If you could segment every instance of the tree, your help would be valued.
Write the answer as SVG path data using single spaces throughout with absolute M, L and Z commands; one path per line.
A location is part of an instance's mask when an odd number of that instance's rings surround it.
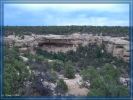
M 40 55 L 36 55 L 35 57 L 36 61 L 41 62 L 44 60 L 44 57 Z
M 75 71 L 73 67 L 71 62 L 69 60 L 65 65 L 65 77 L 69 78 L 72 79 L 70 78 L 75 78 Z
M 5 47 L 5 52 L 6 50 L 4 57 L 5 58 L 4 61 L 5 65 L 4 63 L 5 67 L 4 65 L 4 94 L 7 95 L 13 95 L 17 94 L 18 95 L 20 88 L 24 87 L 24 82 L 28 80 L 28 76 L 30 76 L 30 74 L 27 68 L 26 69 L 26 65 L 19 57 L 19 55 L 16 48 L 13 48 L 15 47 L 8 49 L 10 48 Z
M 93 73 L 90 73 L 90 71 L 87 72 L 91 74 L 89 74 L 88 75 L 89 78 L 90 76 L 92 74 L 90 82 L 91 82 L 90 91 L 88 94 L 90 96 L 127 96 L 128 94 L 128 88 L 122 85 L 119 81 L 119 71 L 116 70 L 118 69 L 115 69 L 112 65 L 108 64 L 104 64 L 106 65 L 104 66 L 98 70 L 95 69 L 95 71 L 97 74 L 98 75 L 93 75 Z
M 58 78 L 56 72 L 51 70 L 52 71 L 47 71 L 45 75 L 45 79 L 48 81 L 55 83 L 56 82 Z
M 64 69 L 64 63 L 60 61 L 56 60 L 56 61 L 51 62 L 51 65 L 54 70 L 58 72 L 59 72 Z
M 114 36 L 127 36 L 129 32 L 128 28 L 130 27 L 111 26 L 5 26 L 4 29 L 5 27 L 5 32 L 6 34 L 10 34 L 15 33 L 17 35 L 21 34 L 22 35 L 30 35 L 34 33 L 35 34 L 61 34 L 65 35 L 75 33 L 73 32 L 78 32 L 90 34 L 95 34 L 93 35 L 97 34 L 100 35 L 102 31 L 103 34 L 101 35 L 107 36 L 105 35 Z
M 63 79 L 60 79 L 57 83 L 56 89 L 55 89 L 58 95 L 62 95 L 63 94 L 64 95 L 68 90 L 68 88 L 66 84 Z

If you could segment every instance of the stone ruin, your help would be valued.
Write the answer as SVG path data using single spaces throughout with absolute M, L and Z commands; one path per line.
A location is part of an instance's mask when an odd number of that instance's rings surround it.
M 23 39 L 19 37 L 14 35 L 10 35 L 6 37 L 4 37 L 4 42 L 5 44 L 10 46 L 11 48 L 14 45 L 18 47 L 21 53 L 28 52 L 32 52 L 30 53 L 35 54 L 35 50 L 36 48 L 40 48 L 49 52 L 64 52 L 64 53 L 70 50 L 72 50 L 76 51 L 76 48 L 80 45 L 84 46 L 90 44 L 94 44 L 99 46 L 104 45 L 107 52 L 112 54 L 114 56 L 118 58 L 120 58 L 127 62 L 129 62 L 130 51 L 129 48 L 129 41 L 124 38 L 126 37 L 120 37 L 102 36 L 94 36 L 90 34 L 83 34 L 73 33 L 75 34 L 67 35 L 51 35 L 53 34 L 47 35 L 34 35 L 36 34 L 28 35 L 24 35 L 24 37 Z

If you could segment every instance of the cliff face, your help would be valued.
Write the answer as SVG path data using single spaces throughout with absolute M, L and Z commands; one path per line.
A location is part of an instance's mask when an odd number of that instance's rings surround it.
M 22 53 L 25 52 L 29 51 L 34 54 L 35 54 L 35 50 L 36 48 L 40 48 L 49 52 L 64 52 L 64 53 L 70 50 L 72 50 L 76 51 L 76 48 L 80 45 L 84 46 L 88 44 L 94 44 L 99 46 L 104 45 L 107 52 L 112 54 L 114 56 L 118 58 L 122 58 L 124 61 L 128 62 L 129 60 L 129 54 L 130 56 L 129 47 L 129 41 L 125 40 L 124 39 L 123 37 L 119 37 L 101 36 L 94 36 L 86 34 L 73 34 L 71 35 L 30 35 L 32 36 L 25 35 L 24 38 L 14 37 L 16 36 L 11 35 L 7 37 L 5 37 L 5 44 L 9 45 L 10 46 L 14 46 L 12 45 L 18 46 L 20 50 Z

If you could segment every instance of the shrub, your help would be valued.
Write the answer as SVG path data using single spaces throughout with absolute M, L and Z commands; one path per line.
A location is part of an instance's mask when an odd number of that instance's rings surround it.
M 58 80 L 57 74 L 53 71 L 50 71 L 46 72 L 45 76 L 46 80 L 52 82 L 56 82 L 57 78 Z
M 75 71 L 73 67 L 71 62 L 67 62 L 65 66 L 65 77 L 70 78 L 70 79 L 75 78 Z
M 102 68 L 99 69 L 101 70 L 98 70 L 94 69 L 90 71 L 91 70 L 87 70 L 81 73 L 83 73 L 83 79 L 85 78 L 89 79 L 91 83 L 90 92 L 87 94 L 90 96 L 128 96 L 128 88 L 120 84 L 119 79 L 119 72 L 116 67 L 116 69 L 111 65 L 109 64 L 105 64 Z M 86 73 L 88 72 L 88 74 Z M 87 77 L 86 75 L 87 74 Z
M 56 91 L 58 95 L 65 94 L 68 90 L 68 88 L 66 84 L 63 79 L 61 79 L 57 82 Z
M 55 62 L 51 62 L 53 63 L 51 64 L 53 69 L 58 72 L 60 72 L 62 69 L 63 71 L 64 65 L 63 63 L 58 61 L 53 61 Z

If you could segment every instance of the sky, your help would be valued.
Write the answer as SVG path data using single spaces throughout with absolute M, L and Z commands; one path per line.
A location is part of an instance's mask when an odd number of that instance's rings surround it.
M 101 26 L 129 26 L 129 4 L 5 4 L 4 7 L 4 25 L 13 26 L 55 26 L 76 25 L 82 25 Z

